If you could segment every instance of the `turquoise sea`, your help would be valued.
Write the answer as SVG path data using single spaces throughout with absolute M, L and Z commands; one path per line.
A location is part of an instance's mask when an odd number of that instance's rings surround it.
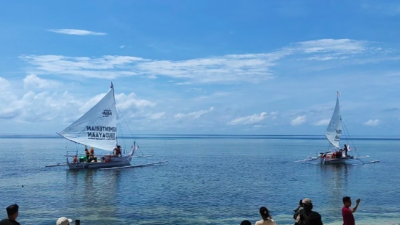
M 5 207 L 16 202 L 20 207 L 18 221 L 25 225 L 55 224 L 57 218 L 63 216 L 81 220 L 82 225 L 137 224 L 238 224 L 246 218 L 253 223 L 259 219 L 258 210 L 261 205 L 269 208 L 278 225 L 293 225 L 292 214 L 300 199 L 307 197 L 312 198 L 314 209 L 322 215 L 324 224 L 333 225 L 342 224 L 341 216 L 342 196 L 349 195 L 354 200 L 359 197 L 362 201 L 355 215 L 357 225 L 384 224 L 400 224 L 400 139 L 392 138 L 358 138 L 350 141 L 353 155 L 370 156 L 362 161 L 380 160 L 379 163 L 363 164 L 359 161 L 349 165 L 334 166 L 294 162 L 328 149 L 327 141 L 322 137 L 314 136 L 142 136 L 135 139 L 140 146 L 138 154 L 155 154 L 156 157 L 133 160 L 133 164 L 143 160 L 168 160 L 167 164 L 146 167 L 107 171 L 99 170 L 70 171 L 63 167 L 45 167 L 45 165 L 63 162 L 66 150 L 84 149 L 62 138 L 9 136 L 0 138 L 0 217 L 6 217 Z M 124 138 L 127 147 L 133 139 Z

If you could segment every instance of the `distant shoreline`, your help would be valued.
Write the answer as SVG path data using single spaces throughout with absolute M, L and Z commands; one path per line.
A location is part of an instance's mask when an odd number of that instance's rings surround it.
M 222 139 L 226 138 L 229 139 L 233 138 L 242 139 L 296 139 L 321 140 L 325 139 L 325 135 L 240 135 L 218 134 L 137 134 L 139 135 L 127 136 L 123 136 L 118 138 L 127 139 L 168 139 L 173 138 L 208 139 Z M 351 137 L 342 136 L 342 140 L 396 140 L 400 140 L 400 136 L 390 135 L 373 136 L 371 135 L 356 135 Z M 57 135 L 47 134 L 0 134 L 0 138 L 13 138 L 17 139 L 26 138 L 63 138 Z

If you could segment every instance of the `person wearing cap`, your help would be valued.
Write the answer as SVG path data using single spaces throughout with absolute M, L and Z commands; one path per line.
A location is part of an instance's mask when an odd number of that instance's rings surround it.
M 343 197 L 343 201 L 344 205 L 342 209 L 342 211 L 343 225 L 355 225 L 355 220 L 353 214 L 357 209 L 360 202 L 360 199 L 357 199 L 356 202 L 356 206 L 352 209 L 350 209 L 351 203 L 352 205 L 351 198 L 347 196 L 345 197 Z
M 262 206 L 259 210 L 262 220 L 257 221 L 255 224 L 256 225 L 276 225 L 276 223 L 272 218 L 269 211 L 266 207 Z
M 17 222 L 16 219 L 18 217 L 18 213 L 19 207 L 17 204 L 15 204 L 8 206 L 6 209 L 8 217 L 7 219 L 4 219 L 0 221 L 0 225 L 19 225 L 21 224 Z
M 303 209 L 299 211 L 298 215 L 296 216 L 296 220 L 295 225 L 323 225 L 322 221 L 321 216 L 318 212 L 313 211 L 312 212 L 313 206 L 312 202 L 310 198 L 306 198 L 302 200 L 303 208 Z
M 60 217 L 58 220 L 57 218 L 56 225 L 69 225 L 72 221 L 72 219 L 69 219 L 65 217 Z

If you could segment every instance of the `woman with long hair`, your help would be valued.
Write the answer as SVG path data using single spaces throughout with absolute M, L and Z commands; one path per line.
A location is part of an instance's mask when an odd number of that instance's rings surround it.
M 266 207 L 262 206 L 264 207 L 261 207 L 259 211 L 261 216 L 262 220 L 260 220 L 255 223 L 255 225 L 276 225 L 275 221 L 272 218 L 269 211 Z

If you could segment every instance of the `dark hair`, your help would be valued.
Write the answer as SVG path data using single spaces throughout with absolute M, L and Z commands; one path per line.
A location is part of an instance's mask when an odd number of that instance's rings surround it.
M 239 224 L 242 225 L 251 225 L 251 222 L 248 220 L 244 220 Z
M 345 203 L 351 201 L 351 198 L 349 196 L 345 196 L 344 198 L 343 196 L 343 203 Z
M 261 216 L 262 216 L 263 220 L 264 218 L 268 218 L 270 217 L 270 213 L 268 209 L 267 208 L 263 206 L 264 207 L 260 207 L 259 211 Z
M 11 205 L 6 208 L 7 214 L 9 216 L 13 215 L 18 212 L 19 206 L 16 204 L 12 204 L 14 205 Z

